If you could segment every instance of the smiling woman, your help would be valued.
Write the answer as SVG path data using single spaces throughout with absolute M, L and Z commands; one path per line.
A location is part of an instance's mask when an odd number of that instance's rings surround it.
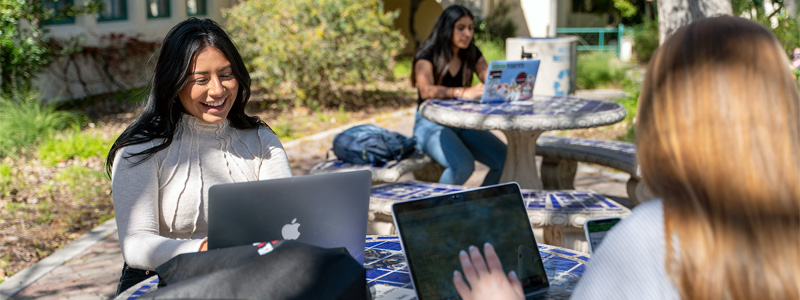
M 250 77 L 238 51 L 225 32 L 212 20 L 192 18 L 177 25 L 167 34 L 161 47 L 151 82 L 151 88 L 143 114 L 121 134 L 110 150 L 107 159 L 107 169 L 112 179 L 112 191 L 120 244 L 125 261 L 117 294 L 153 274 L 156 267 L 179 254 L 205 250 L 208 231 L 208 188 L 215 184 L 252 181 L 292 176 L 285 152 L 277 137 L 267 125 L 258 118 L 245 115 L 244 108 L 249 99 Z

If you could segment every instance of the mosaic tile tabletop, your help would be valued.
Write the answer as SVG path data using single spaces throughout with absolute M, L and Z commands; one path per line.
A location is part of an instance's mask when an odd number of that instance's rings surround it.
M 621 121 L 625 116 L 625 110 L 620 104 L 606 101 L 585 99 L 565 96 L 538 96 L 532 101 L 520 101 L 493 103 L 481 103 L 477 102 L 446 99 L 432 99 L 424 102 L 419 111 L 425 118 L 444 125 L 462 128 L 488 130 L 507 130 L 524 131 L 566 129 L 585 128 L 611 124 Z
M 522 189 L 521 193 L 526 202 L 529 218 L 533 226 L 571 226 L 581 228 L 586 219 L 616 216 L 623 217 L 630 214 L 630 210 L 622 205 L 602 195 L 590 191 L 560 190 L 530 190 Z M 377 213 L 391 215 L 391 205 L 396 202 L 421 199 L 427 197 L 465 190 L 469 187 L 417 181 L 406 181 L 371 187 L 371 198 L 370 211 Z
M 416 299 L 411 283 L 411 279 L 400 242 L 397 236 L 366 236 L 364 267 L 367 271 L 367 282 L 373 294 L 375 299 L 385 300 L 404 299 Z M 568 299 L 583 273 L 589 258 L 588 254 L 567 249 L 545 245 L 539 245 L 539 249 L 548 279 L 550 283 L 550 289 L 543 299 Z M 123 299 L 134 300 L 148 292 L 156 289 L 159 281 L 156 275 L 122 292 L 116 299 Z
M 367 278 L 368 284 L 375 295 L 375 299 L 387 300 L 400 299 L 416 299 L 411 283 L 411 279 L 399 239 L 395 236 L 369 236 L 366 240 L 366 249 L 364 266 L 367 270 Z M 568 299 L 585 269 L 589 256 L 584 253 L 547 245 L 539 245 L 539 249 L 550 285 L 550 289 L 542 299 Z

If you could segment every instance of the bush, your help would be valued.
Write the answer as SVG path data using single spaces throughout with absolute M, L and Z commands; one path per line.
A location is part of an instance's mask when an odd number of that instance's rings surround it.
M 786 54 L 790 57 L 793 49 L 800 46 L 800 18 L 790 16 L 786 14 L 779 14 L 774 17 L 777 19 L 777 26 L 772 26 L 772 21 L 768 18 L 764 17 L 757 20 L 766 27 L 771 29 L 773 33 L 778 39 L 784 48 Z
M 377 0 L 254 0 L 240 3 L 225 12 L 229 32 L 239 48 L 250 70 L 254 85 L 274 96 L 299 100 L 306 105 L 316 101 L 327 104 L 338 97 L 344 86 L 375 82 L 393 76 L 389 66 L 392 58 L 402 48 L 403 40 L 401 33 L 390 28 L 397 13 L 384 13 L 382 2 Z
M 583 52 L 578 55 L 576 84 L 576 88 L 581 89 L 591 89 L 605 87 L 622 87 L 622 83 L 626 76 L 625 69 L 616 57 L 610 53 L 606 52 L 591 52 L 587 53 Z
M 59 162 L 74 158 L 84 160 L 91 157 L 102 157 L 110 148 L 113 141 L 104 139 L 96 134 L 81 131 L 76 129 L 69 131 L 65 134 L 44 140 L 38 148 L 37 156 L 48 166 L 56 166 Z
M 501 0 L 495 8 L 483 19 L 476 15 L 476 31 L 475 35 L 481 39 L 495 40 L 496 41 L 504 42 L 506 38 L 513 37 L 516 35 L 517 28 L 513 21 L 507 16 L 512 7 L 507 3 Z
M 18 94 L 15 99 L 0 96 L 0 157 L 14 155 L 26 147 L 51 136 L 59 130 L 72 126 L 78 126 L 78 119 L 76 115 L 65 111 L 57 111 L 53 105 L 42 104 L 35 93 L 27 92 Z
M 658 21 L 646 21 L 645 23 L 634 26 L 633 35 L 634 42 L 633 47 L 639 62 L 645 64 L 649 61 L 655 51 L 659 46 L 659 40 Z

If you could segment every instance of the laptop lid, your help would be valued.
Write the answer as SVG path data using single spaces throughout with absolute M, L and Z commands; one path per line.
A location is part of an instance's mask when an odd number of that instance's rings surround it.
M 325 248 L 345 247 L 358 262 L 363 264 L 366 229 L 367 225 L 371 174 L 367 169 L 358 171 L 313 175 L 249 182 L 213 185 L 209 190 L 209 218 L 208 249 L 214 249 L 275 240 L 294 240 Z
M 528 59 L 530 60 L 510 61 L 499 60 L 497 61 L 491 61 L 488 65 L 484 89 L 480 102 L 485 103 L 510 101 L 527 100 L 532 98 L 534 86 L 536 79 L 540 63 L 540 59 Z
M 435 299 L 454 299 L 459 297 L 452 280 L 454 270 L 461 270 L 458 253 L 472 245 L 483 249 L 482 245 L 488 241 L 494 246 L 506 273 L 515 270 L 527 296 L 545 293 L 549 285 L 542 260 L 533 233 L 519 188 L 515 182 L 472 190 L 459 192 L 393 204 L 393 217 L 400 236 L 401 244 L 406 257 L 418 299 L 422 300 Z

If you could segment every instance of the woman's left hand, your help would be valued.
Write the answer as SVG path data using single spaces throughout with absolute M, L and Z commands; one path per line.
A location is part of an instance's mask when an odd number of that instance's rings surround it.
M 463 279 L 461 273 L 454 271 L 453 281 L 458 292 L 461 297 L 466 300 L 481 299 L 524 299 L 523 288 L 514 271 L 511 271 L 506 277 L 501 263 L 492 245 L 487 242 L 484 246 L 485 261 L 478 248 L 473 246 L 469 247 L 469 254 L 462 250 L 459 255 L 459 259 L 461 263 L 464 274 L 469 285 Z

